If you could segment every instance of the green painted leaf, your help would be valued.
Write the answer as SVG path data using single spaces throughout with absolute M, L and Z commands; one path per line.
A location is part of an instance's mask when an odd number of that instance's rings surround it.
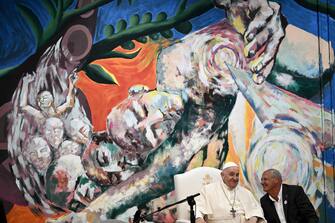
M 136 57 L 139 53 L 141 50 L 142 49 L 138 49 L 136 52 L 132 53 L 125 53 L 117 51 L 112 51 L 109 53 L 109 57 L 112 58 L 117 58 L 132 59 Z
M 192 29 L 192 25 L 191 22 L 187 21 L 185 22 L 184 22 L 176 26 L 175 29 L 179 32 L 184 34 L 188 34 Z
M 159 33 L 163 36 L 163 37 L 169 39 L 167 38 L 172 38 L 173 36 L 173 32 L 170 30 L 166 30 Z
M 124 19 L 120 19 L 122 20 L 119 20 L 116 26 L 116 31 L 117 33 L 126 29 L 127 25 L 127 23 Z
M 134 26 L 139 24 L 140 18 L 138 14 L 135 14 L 131 16 L 129 21 L 130 25 L 130 26 Z
M 95 64 L 90 64 L 83 68 L 83 69 L 88 77 L 92 80 L 98 83 L 107 84 L 117 84 L 118 86 L 118 83 L 114 75 L 108 71 L 102 66 Z
M 143 36 L 141 37 L 136 38 L 137 41 L 141 43 L 146 43 L 147 41 L 147 37 Z
M 153 40 L 158 40 L 159 38 L 159 34 L 157 33 L 153 33 L 155 34 L 150 34 L 149 37 Z
M 152 21 L 152 14 L 149 12 L 145 12 L 147 13 L 143 14 L 142 19 L 142 23 L 148 23 Z
M 115 30 L 113 25 L 107 25 L 105 26 L 103 31 L 105 36 L 108 37 L 112 36 L 113 35 Z
M 25 18 L 31 29 L 36 39 L 36 43 L 38 43 L 41 38 L 43 34 L 43 28 L 38 18 L 31 9 L 23 5 L 19 4 L 17 7 L 22 16 Z
M 159 22 L 166 20 L 167 16 L 167 13 L 163 12 L 160 12 L 157 16 L 156 21 Z
M 121 45 L 122 48 L 129 50 L 131 50 L 135 48 L 135 44 L 131 41 L 128 41 L 122 44 Z
M 178 7 L 178 9 L 176 13 L 176 15 L 178 15 L 182 13 L 185 9 L 186 8 L 187 0 L 182 0 Z

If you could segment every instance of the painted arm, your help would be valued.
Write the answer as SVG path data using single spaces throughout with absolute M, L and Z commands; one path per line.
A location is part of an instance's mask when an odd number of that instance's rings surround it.
M 29 85 L 34 79 L 33 75 L 29 74 L 25 75 L 22 80 L 22 85 L 20 103 L 20 108 L 22 111 L 34 116 L 35 117 L 37 117 L 41 115 L 41 112 L 37 109 L 28 104 L 28 97 L 29 89 Z
M 56 112 L 57 114 L 61 114 L 65 112 L 68 109 L 72 108 L 74 105 L 75 98 L 74 89 L 74 85 L 77 80 L 76 71 L 73 71 L 68 77 L 68 83 L 69 87 L 68 92 L 65 103 L 57 107 Z

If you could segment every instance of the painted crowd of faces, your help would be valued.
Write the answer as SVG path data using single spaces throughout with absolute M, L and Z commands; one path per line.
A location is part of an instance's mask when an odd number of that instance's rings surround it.
M 82 186 L 76 182 L 85 176 L 85 172 L 81 163 L 81 156 L 85 148 L 90 142 L 92 127 L 90 123 L 85 118 L 76 117 L 69 119 L 65 119 L 66 115 L 71 112 L 75 98 L 72 80 L 69 79 L 69 91 L 68 96 L 65 102 L 59 106 L 54 106 L 54 97 L 50 91 L 45 90 L 38 93 L 36 100 L 37 108 L 30 106 L 24 96 L 20 104 L 22 112 L 33 118 L 32 123 L 36 122 L 38 127 L 38 132 L 29 135 L 26 140 L 23 147 L 23 153 L 25 158 L 33 167 L 44 181 L 47 189 L 47 197 L 61 208 L 67 209 L 69 204 L 74 198 L 71 197 L 76 188 L 84 194 L 88 193 L 81 187 L 85 187 L 84 182 Z M 23 84 L 22 88 L 23 94 L 29 94 L 29 86 L 34 80 L 33 75 L 28 75 L 23 78 Z M 86 188 L 88 191 L 90 188 Z
M 149 150 L 156 147 L 171 133 L 176 122 L 180 117 L 181 100 L 173 96 L 155 91 L 150 92 L 146 86 L 138 85 L 129 89 L 130 97 L 114 109 L 107 118 L 108 130 L 114 130 L 113 138 L 119 145 L 123 145 L 122 150 L 114 144 L 102 142 L 98 144 L 92 141 L 92 125 L 87 119 L 79 117 L 68 118 L 73 111 L 74 101 L 76 99 L 73 78 L 68 77 L 68 94 L 64 103 L 58 106 L 54 106 L 54 97 L 50 91 L 44 90 L 37 94 L 36 101 L 37 108 L 28 104 L 29 85 L 35 80 L 31 74 L 23 77 L 22 92 L 25 96 L 21 98 L 20 111 L 25 114 L 27 118 L 32 117 L 31 123 L 36 122 L 38 126 L 38 132 L 28 136 L 23 147 L 23 155 L 44 181 L 47 199 L 64 210 L 70 210 L 77 211 L 85 207 L 111 185 L 115 185 L 125 180 L 140 169 L 140 164 Z M 140 148 L 135 150 L 134 143 L 138 145 L 140 141 L 148 142 Z M 167 113 L 169 117 L 162 118 Z M 115 128 L 121 131 L 115 132 Z

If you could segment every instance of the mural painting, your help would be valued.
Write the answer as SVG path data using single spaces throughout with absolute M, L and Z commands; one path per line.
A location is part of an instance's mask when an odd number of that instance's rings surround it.
M 240 163 L 242 184 L 251 189 L 257 198 L 263 195 L 260 179 L 263 171 L 271 167 L 281 170 L 285 182 L 302 185 L 320 215 L 320 222 L 331 222 L 335 219 L 334 172 L 334 118 L 333 111 L 334 37 L 331 31 L 335 26 L 335 3 L 331 1 L 303 1 L 293 0 L 273 1 L 261 0 L 237 1 L 215 0 L 128 1 L 86 0 L 32 1 L 18 0 L 9 3 L 1 0 L 1 62 L 0 66 L 1 88 L 5 92 L 1 98 L 1 190 L 1 199 L 4 203 L 8 222 L 62 222 L 106 222 L 112 218 L 130 222 L 137 208 L 145 209 L 149 212 L 175 201 L 173 176 L 199 166 L 221 167 L 227 160 Z M 148 217 L 149 222 L 176 222 L 176 210 L 172 208 Z

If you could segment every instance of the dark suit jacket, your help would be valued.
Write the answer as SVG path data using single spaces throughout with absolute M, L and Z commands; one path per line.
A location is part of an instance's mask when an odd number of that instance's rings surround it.
M 313 206 L 309 200 L 302 187 L 300 186 L 282 184 L 282 198 L 285 216 L 286 222 L 289 223 L 318 223 L 318 218 L 315 211 Z M 280 221 L 274 205 L 274 202 L 270 199 L 268 193 L 261 198 L 261 205 L 264 212 L 264 215 L 268 223 L 280 223 Z

